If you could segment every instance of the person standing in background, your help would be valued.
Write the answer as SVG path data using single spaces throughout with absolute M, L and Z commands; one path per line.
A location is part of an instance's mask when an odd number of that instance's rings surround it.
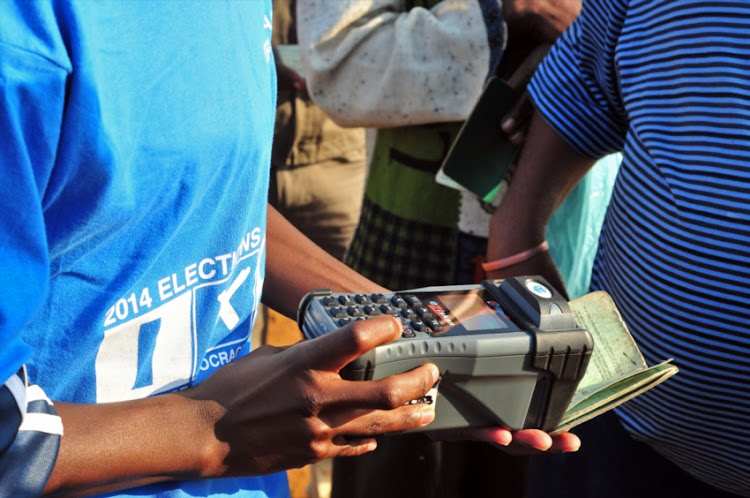
M 297 0 L 274 0 L 273 22 L 274 26 L 272 40 L 275 52 L 278 81 L 278 91 L 269 197 L 269 203 L 295 226 L 317 244 L 338 259 L 343 259 L 357 225 L 360 212 L 366 172 L 365 131 L 361 128 L 341 128 L 313 102 L 308 93 L 301 67 L 295 17 Z
M 282 350 L 269 348 L 250 353 L 249 334 L 260 300 L 290 316 L 308 290 L 328 283 L 358 291 L 382 288 L 359 276 L 299 234 L 267 202 L 276 84 L 271 42 L 271 1 L 150 3 L 88 2 L 68 1 L 0 2 L 0 119 L 0 349 L 4 363 L 0 373 L 0 496 L 37 496 L 43 492 L 76 494 L 117 493 L 124 495 L 285 497 L 289 492 L 284 470 L 343 452 L 368 451 L 375 444 L 372 431 L 421 426 L 430 419 L 411 407 L 384 407 L 390 388 L 361 382 L 356 388 L 336 377 L 336 361 L 346 364 L 370 346 L 396 338 L 401 331 L 393 321 L 374 321 Z M 397 379 L 404 403 L 428 391 L 438 374 L 428 366 Z M 314 421 L 321 412 L 302 408 L 312 398 L 323 401 L 325 428 Z M 339 415 L 349 428 L 336 435 Z M 46 393 L 27 387 L 26 375 Z
M 590 288 L 609 292 L 649 365 L 671 357 L 681 371 L 672 380 L 573 430 L 585 441 L 580 453 L 559 458 L 532 457 L 529 497 L 593 498 L 660 497 L 712 498 L 750 495 L 750 299 L 750 40 L 750 4 L 743 0 L 712 2 L 693 0 L 587 0 L 577 21 L 565 32 L 540 67 L 529 87 L 537 110 L 513 181 L 492 219 L 488 258 L 495 259 L 522 252 L 543 242 L 549 215 L 599 156 L 623 149 L 623 160 L 603 227 Z M 558 286 L 562 281 L 550 254 L 542 252 L 521 263 L 490 273 L 496 279 L 519 273 L 541 274 Z M 696 428 L 705 434 L 698 441 L 693 437 Z

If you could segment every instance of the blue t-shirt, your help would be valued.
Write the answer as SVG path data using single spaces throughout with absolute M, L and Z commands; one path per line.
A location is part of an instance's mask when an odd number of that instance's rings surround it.
M 81 2 L 67 0 L 58 2 L 0 2 L 0 169 L 0 262 L 0 341 L 9 342 L 19 335 L 34 351 L 28 361 L 30 378 L 45 389 L 51 399 L 90 403 L 134 399 L 189 387 L 249 351 L 249 337 L 263 285 L 267 194 L 276 87 L 271 48 L 271 1 Z M 172 490 L 166 494 L 200 496 L 248 492 L 254 496 L 288 496 L 285 474 L 257 478 L 169 483 L 133 490 L 137 496 Z
M 649 365 L 673 357 L 681 372 L 668 381 L 622 405 L 617 411 L 631 435 L 647 443 L 692 475 L 716 487 L 745 496 L 750 495 L 750 430 L 750 308 L 750 111 L 750 4 L 745 0 L 707 2 L 700 0 L 589 0 L 574 24 L 565 32 L 533 79 L 529 90 L 545 119 L 580 152 L 595 157 L 618 149 L 625 153 L 605 220 L 591 286 L 611 293 Z

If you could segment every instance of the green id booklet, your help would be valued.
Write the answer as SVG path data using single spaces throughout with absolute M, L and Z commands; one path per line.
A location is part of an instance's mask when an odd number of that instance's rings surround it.
M 517 97 L 516 93 L 504 80 L 493 76 L 489 80 L 471 113 L 461 128 L 436 176 L 436 181 L 445 186 L 472 192 L 488 203 L 492 202 L 503 179 L 506 175 L 518 152 L 519 146 L 511 143 L 500 128 L 501 117 L 511 108 Z

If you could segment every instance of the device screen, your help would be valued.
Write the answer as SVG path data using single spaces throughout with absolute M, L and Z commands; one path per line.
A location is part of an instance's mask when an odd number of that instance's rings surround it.
M 464 334 L 468 332 L 473 334 L 482 333 L 513 332 L 522 330 L 513 323 L 497 301 L 483 291 L 466 291 L 451 293 L 442 293 L 423 296 L 423 303 L 438 319 L 442 326 L 442 331 L 433 335 L 455 335 Z

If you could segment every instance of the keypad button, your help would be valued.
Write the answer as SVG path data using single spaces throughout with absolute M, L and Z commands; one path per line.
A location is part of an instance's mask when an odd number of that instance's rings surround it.
M 341 318 L 336 322 L 340 327 L 343 326 L 344 326 L 352 322 L 353 321 L 349 318 Z
M 362 305 L 372 304 L 372 302 L 369 298 L 369 297 L 363 294 L 358 294 L 354 296 L 354 299 L 357 304 Z
M 412 319 L 416 317 L 417 316 L 413 309 L 409 308 L 405 308 L 407 309 L 402 309 L 400 312 L 401 316 L 407 319 Z
M 370 298 L 373 302 L 378 304 L 387 303 L 387 298 L 382 294 L 378 293 L 370 294 Z
M 408 303 L 409 306 L 414 307 L 418 307 L 422 305 L 421 300 L 414 295 L 406 295 L 402 298 Z
M 438 332 L 442 331 L 442 327 L 440 324 L 436 319 L 432 318 L 426 318 L 425 320 L 424 318 L 424 323 L 434 332 Z
M 414 310 L 418 316 L 419 316 L 423 319 L 429 318 L 433 318 L 433 316 L 429 309 L 424 307 L 419 306 L 419 307 L 414 308 Z
M 382 313 L 396 316 L 397 314 L 398 316 L 398 310 L 393 308 L 387 304 L 380 304 L 379 309 Z
M 355 306 L 348 306 L 347 311 L 348 315 L 352 317 L 360 317 L 364 316 L 364 313 L 359 307 Z
M 338 303 L 342 305 L 343 306 L 351 306 L 355 304 L 353 300 L 347 295 L 340 295 L 338 298 Z
M 407 302 L 405 300 L 398 296 L 393 296 L 390 301 L 393 306 L 399 308 L 407 308 L 408 306 Z
M 342 308 L 338 307 L 333 307 L 335 308 L 329 308 L 328 313 L 334 318 L 343 318 L 347 316 L 347 315 L 346 311 Z
M 327 307 L 337 306 L 337 301 L 334 297 L 330 296 L 328 296 L 321 299 L 322 303 Z
M 367 305 L 362 308 L 363 310 L 367 315 L 374 316 L 380 315 L 381 313 L 379 309 L 373 305 Z
M 417 331 L 421 331 L 425 330 L 426 326 L 424 322 L 420 319 L 416 318 L 411 320 L 411 327 L 412 329 Z
M 407 338 L 412 338 L 416 337 L 416 336 L 415 332 L 411 329 L 407 327 L 405 327 L 402 332 L 402 337 Z

